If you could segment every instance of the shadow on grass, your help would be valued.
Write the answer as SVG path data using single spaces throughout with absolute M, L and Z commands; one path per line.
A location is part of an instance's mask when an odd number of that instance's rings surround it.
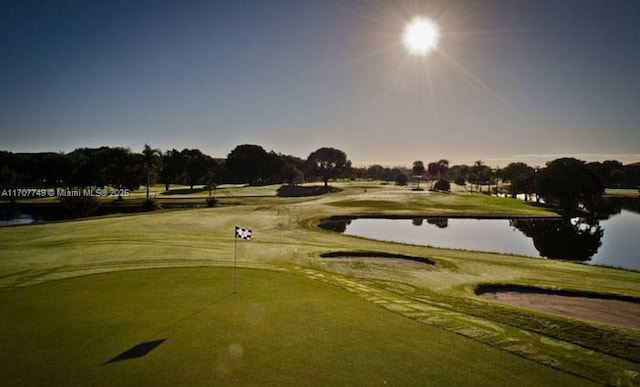
M 148 339 L 130 348 L 102 364 L 103 365 L 107 365 L 112 363 L 144 357 L 145 356 L 168 339 L 166 338 L 154 340 Z M 228 299 L 236 294 L 236 289 L 233 292 L 222 296 L 215 300 L 181 318 L 152 335 L 149 337 L 157 337 L 185 321 L 192 319 L 193 317 L 207 309 Z
M 147 341 L 136 345 L 125 351 L 113 358 L 103 364 L 108 364 L 143 357 L 167 340 L 166 338 L 157 340 Z
M 201 188 L 197 188 L 191 189 L 187 188 L 181 189 L 173 189 L 159 193 L 162 195 L 170 196 L 173 195 L 182 195 L 200 193 L 204 192 L 208 192 L 208 190 L 205 186 Z

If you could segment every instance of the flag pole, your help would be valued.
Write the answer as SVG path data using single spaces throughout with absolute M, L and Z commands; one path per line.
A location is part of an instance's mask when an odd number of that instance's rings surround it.
M 237 233 L 237 228 L 234 228 L 234 288 L 233 293 L 237 293 L 237 238 L 238 240 Z

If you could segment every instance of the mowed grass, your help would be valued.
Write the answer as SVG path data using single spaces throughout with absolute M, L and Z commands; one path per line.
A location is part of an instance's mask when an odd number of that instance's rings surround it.
M 544 217 L 558 215 L 545 208 L 532 205 L 508 198 L 498 198 L 476 193 L 441 193 L 420 192 L 407 195 L 405 200 L 399 201 L 395 198 L 385 198 L 384 196 L 368 198 L 364 195 L 331 203 L 332 206 L 359 209 L 366 214 L 373 213 L 407 211 L 416 214 L 439 216 L 474 216 L 479 217 L 488 216 L 492 217 L 507 216 L 537 216 Z
M 238 292 L 233 294 L 233 270 L 221 268 L 174 268 L 122 272 L 85 276 L 21 288 L 5 288 L 0 291 L 4 317 L 0 320 L 0 377 L 6 386 L 52 385 L 397 385 L 402 386 L 481 385 L 590 385 L 588 381 L 521 358 L 440 329 L 433 328 L 385 310 L 337 287 L 286 273 L 242 269 L 238 273 Z M 144 356 L 108 363 L 112 359 L 135 345 L 155 340 L 166 340 Z
M 305 328 L 295 332 L 273 324 L 270 332 L 294 344 L 300 342 L 300 352 L 323 348 L 317 342 L 343 342 L 349 330 L 366 330 L 375 337 L 387 334 L 386 320 L 400 318 L 416 327 L 395 334 L 396 343 L 386 342 L 396 355 L 382 358 L 386 365 L 374 364 L 377 368 L 390 368 L 396 373 L 413 372 L 418 365 L 406 366 L 406 358 L 426 369 L 416 373 L 447 385 L 429 365 L 429 359 L 441 357 L 440 368 L 450 375 L 463 372 L 457 359 L 467 359 L 466 348 L 487 348 L 478 367 L 491 369 L 522 358 L 543 364 L 605 384 L 636 384 L 640 378 L 640 364 L 634 351 L 640 344 L 640 332 L 578 322 L 496 304 L 472 294 L 478 283 L 521 284 L 640 296 L 640 274 L 636 272 L 507 255 L 396 244 L 356 238 L 318 229 L 315 225 L 319 219 L 334 216 L 553 216 L 554 212 L 519 201 L 466 193 L 444 194 L 412 191 L 401 187 L 367 184 L 340 183 L 341 192 L 312 198 L 282 198 L 265 194 L 279 187 L 234 187 L 235 195 L 219 199 L 220 207 L 118 216 L 0 229 L 0 303 L 22 314 L 2 322 L 6 332 L 0 339 L 11 343 L 9 349 L 0 348 L 7 363 L 0 376 L 39 375 L 44 355 L 56 365 L 52 351 L 65 360 L 58 375 L 76 376 L 77 384 L 90 384 L 107 375 L 100 372 L 109 367 L 131 367 L 124 377 L 94 384 L 127 384 L 126 375 L 137 385 L 146 383 L 145 375 L 170 375 L 194 368 L 193 383 L 186 375 L 184 384 L 233 382 L 229 379 L 205 379 L 220 357 L 236 363 L 239 343 L 243 348 L 243 370 L 277 367 L 272 363 L 245 362 L 251 352 L 236 339 L 210 345 L 207 340 L 196 343 L 192 335 L 213 329 L 210 321 L 216 321 L 217 329 L 243 323 L 242 313 L 208 307 L 209 300 L 219 300 L 214 275 L 204 275 L 209 284 L 200 286 L 186 266 L 205 273 L 234 265 L 233 225 L 249 226 L 254 232 L 251 242 L 237 242 L 238 264 L 241 268 L 278 270 L 303 276 L 310 269 L 331 279 L 346 308 L 358 313 L 362 304 L 375 308 L 379 320 L 354 318 L 341 335 L 338 330 L 316 330 L 297 312 L 309 312 L 309 307 L 292 301 L 296 296 L 331 309 L 336 307 L 325 292 L 303 297 L 304 289 L 292 287 L 282 294 L 278 285 L 286 275 L 251 270 L 266 284 L 250 301 L 270 297 Z M 372 364 L 374 354 L 367 349 L 385 341 L 367 339 L 358 354 L 336 355 L 340 362 L 322 361 L 315 374 L 348 374 L 341 383 L 327 378 L 318 383 L 355 385 L 368 380 L 354 367 Z M 424 257 L 436 263 L 417 267 L 388 260 L 341 260 L 321 258 L 320 254 L 334 251 L 368 251 Z M 167 338 L 166 342 L 142 359 L 97 366 L 140 342 Z M 204 358 L 203 363 L 180 363 L 176 357 L 148 364 L 174 344 L 177 336 L 186 346 L 177 351 Z M 472 344 L 430 350 L 424 346 L 423 328 L 428 334 Z M 294 351 L 290 361 L 277 360 L 294 369 L 306 358 Z M 282 383 L 295 384 L 307 382 L 308 374 L 297 373 Z M 511 384 L 511 372 L 495 377 L 493 385 Z M 386 299 L 398 299 L 389 303 L 390 312 L 375 305 Z M 295 277 L 305 289 L 319 283 Z M 149 276 L 157 272 L 168 282 L 149 280 Z M 414 342 L 422 346 L 424 359 L 417 357 Z M 206 294 L 206 302 L 192 296 L 193 292 Z M 361 293 L 357 299 L 340 288 Z M 403 379 L 395 384 L 412 384 L 415 379 Z M 375 300 L 366 291 L 382 291 Z M 471 378 L 457 384 L 479 384 Z M 185 332 L 170 337 L 174 327 Z M 553 385 L 573 383 L 561 378 Z M 10 359 L 12 350 L 23 362 Z M 209 310 L 218 314 L 201 319 Z M 205 355 L 205 346 L 217 355 Z M 119 275 L 136 277 L 130 281 Z M 267 369 L 261 375 L 271 378 Z

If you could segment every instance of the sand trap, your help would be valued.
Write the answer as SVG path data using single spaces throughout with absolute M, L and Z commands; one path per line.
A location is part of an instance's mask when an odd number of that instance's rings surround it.
M 566 291 L 553 292 L 549 290 L 523 287 L 481 287 L 477 292 L 481 297 L 516 306 L 577 319 L 631 328 L 640 329 L 640 301 L 624 297 L 617 299 L 606 296 L 600 298 L 595 295 L 584 296 Z

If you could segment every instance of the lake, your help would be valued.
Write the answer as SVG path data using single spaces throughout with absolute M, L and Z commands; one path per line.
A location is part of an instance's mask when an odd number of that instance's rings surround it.
M 559 219 L 465 219 L 431 218 L 398 219 L 360 218 L 346 220 L 325 227 L 345 234 L 380 240 L 439 247 L 514 254 L 528 256 L 570 260 L 640 270 L 640 213 L 623 209 L 604 220 L 590 220 L 583 218 Z

